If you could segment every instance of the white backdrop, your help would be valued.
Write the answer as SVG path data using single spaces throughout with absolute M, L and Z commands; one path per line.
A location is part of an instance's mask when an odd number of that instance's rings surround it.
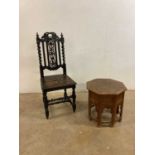
M 40 92 L 40 88 L 39 65 L 35 37 L 36 31 L 41 35 L 47 31 L 53 31 L 59 34 L 63 32 L 65 39 L 66 58 L 68 74 L 78 83 L 78 89 L 84 89 L 86 81 L 95 78 L 112 78 L 124 82 L 128 89 L 134 89 L 134 0 L 93 0 L 24 0 L 20 0 L 20 63 L 20 93 L 35 92 Z

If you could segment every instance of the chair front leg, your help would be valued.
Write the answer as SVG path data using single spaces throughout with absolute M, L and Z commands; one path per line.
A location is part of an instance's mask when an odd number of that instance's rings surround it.
M 73 104 L 72 102 L 73 112 L 77 111 L 76 110 L 76 99 L 75 86 L 72 88 L 72 92 Z
M 43 92 L 43 99 L 45 112 L 46 118 L 47 120 L 49 118 L 49 114 L 48 105 L 47 92 Z

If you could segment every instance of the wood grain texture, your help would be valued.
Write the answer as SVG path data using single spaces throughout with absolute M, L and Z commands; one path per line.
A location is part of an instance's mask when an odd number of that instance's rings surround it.
M 119 94 L 123 91 L 127 90 L 126 86 L 122 83 L 122 82 L 111 79 L 93 79 L 95 80 L 88 81 L 87 84 L 87 90 L 88 88 L 91 92 L 92 91 L 97 94 L 101 94 L 102 96 L 102 94 L 106 95 L 107 93 L 107 95 L 114 94 Z

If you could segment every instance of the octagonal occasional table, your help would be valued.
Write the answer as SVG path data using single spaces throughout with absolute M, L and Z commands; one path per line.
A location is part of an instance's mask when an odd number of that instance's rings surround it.
M 88 81 L 87 84 L 88 94 L 89 92 L 88 99 L 88 111 L 89 119 L 92 120 L 91 112 L 91 108 L 95 106 L 95 107 L 97 114 L 97 126 L 99 127 L 101 124 L 101 115 L 105 107 L 111 109 L 112 116 L 110 124 L 110 126 L 113 126 L 115 122 L 116 118 L 116 114 L 120 115 L 119 116 L 119 121 L 123 120 L 122 119 L 123 108 L 124 96 L 125 92 L 127 89 L 123 83 L 122 82 L 111 79 L 93 79 L 95 80 Z

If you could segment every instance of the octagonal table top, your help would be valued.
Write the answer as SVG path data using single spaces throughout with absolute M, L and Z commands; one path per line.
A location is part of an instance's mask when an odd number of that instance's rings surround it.
M 88 81 L 87 84 L 87 89 L 97 94 L 102 95 L 117 95 L 127 90 L 126 86 L 121 82 L 116 80 L 110 79 L 93 79 L 95 80 Z

